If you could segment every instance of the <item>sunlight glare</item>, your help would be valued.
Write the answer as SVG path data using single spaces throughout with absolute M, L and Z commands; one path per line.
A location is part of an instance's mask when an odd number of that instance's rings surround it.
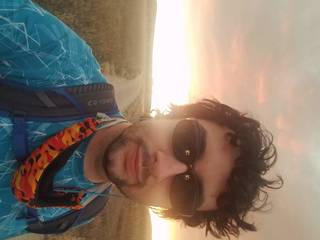
M 151 219 L 152 227 L 152 240 L 167 240 L 172 239 L 171 232 L 172 225 L 169 221 L 165 220 L 162 219 L 152 212 L 152 210 L 149 210 L 150 215 Z
M 186 23 L 185 4 L 184 0 L 177 0 L 173 1 L 167 0 L 162 0 L 157 2 L 157 14 L 155 28 L 155 32 L 153 52 L 153 71 L 152 101 L 151 105 L 152 109 L 156 108 L 163 112 L 170 103 L 179 104 L 187 103 L 189 100 L 189 90 L 191 79 L 190 69 L 187 51 L 187 42 Z

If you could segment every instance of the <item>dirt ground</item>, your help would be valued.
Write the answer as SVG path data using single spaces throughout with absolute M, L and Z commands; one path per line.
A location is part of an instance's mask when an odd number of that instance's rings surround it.
M 144 112 L 150 108 L 151 88 L 151 64 L 153 33 L 156 9 L 156 0 L 65 0 L 36 0 L 37 3 L 55 15 L 68 25 L 92 47 L 94 53 L 102 67 L 103 72 L 108 76 L 116 76 L 123 80 L 131 81 L 138 75 L 143 73 L 142 84 L 143 88 L 139 97 L 123 112 L 129 120 Z M 31 234 L 22 237 L 14 238 L 14 240 L 28 240 L 32 239 L 39 240 L 67 239 L 76 240 L 92 239 L 123 240 L 144 240 L 151 239 L 151 224 L 148 209 L 135 203 L 123 197 L 119 197 L 120 193 L 116 196 L 112 196 L 105 209 L 93 222 L 77 229 L 72 230 L 64 234 L 52 236 L 43 236 Z M 104 66 L 113 66 L 107 68 Z

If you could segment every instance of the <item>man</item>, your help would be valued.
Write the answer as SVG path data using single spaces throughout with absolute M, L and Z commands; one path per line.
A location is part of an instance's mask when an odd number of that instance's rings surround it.
M 276 161 L 276 149 L 272 142 L 272 135 L 262 128 L 259 122 L 244 115 L 228 106 L 212 100 L 204 100 L 197 103 L 183 106 L 173 106 L 169 114 L 160 116 L 155 119 L 146 120 L 129 126 L 109 145 L 104 154 L 105 180 L 109 179 L 118 186 L 121 191 L 130 198 L 149 206 L 156 206 L 159 214 L 165 217 L 181 219 L 189 226 L 195 226 L 206 227 L 206 231 L 218 237 L 232 235 L 239 236 L 239 229 L 255 231 L 255 225 L 245 222 L 245 216 L 249 210 L 259 209 L 265 206 L 267 199 L 264 188 L 279 188 L 282 184 L 281 177 L 273 181 L 262 178 Z M 261 199 L 261 192 L 265 193 Z
M 211 232 L 214 236 L 239 235 L 239 229 L 255 230 L 254 226 L 246 222 L 244 218 L 248 211 L 257 207 L 259 192 L 265 188 L 273 188 L 275 184 L 282 182 L 281 178 L 274 181 L 265 180 L 263 176 L 275 162 L 276 154 L 271 135 L 264 131 L 258 122 L 241 114 L 237 111 L 216 101 L 205 100 L 198 103 L 184 106 L 174 106 L 169 115 L 160 115 L 155 119 L 149 119 L 132 124 L 124 120 L 118 111 L 97 119 L 90 119 L 89 124 L 85 118 L 71 120 L 47 121 L 36 119 L 28 119 L 26 123 L 29 163 L 53 150 L 63 154 L 66 149 L 52 149 L 53 144 L 62 133 L 64 139 L 56 145 L 70 141 L 77 141 L 76 149 L 69 155 L 65 164 L 57 173 L 53 181 L 54 187 L 79 189 L 80 204 L 86 198 L 81 194 L 84 190 L 88 195 L 95 186 L 111 184 L 117 186 L 124 195 L 140 203 L 159 209 L 162 216 L 183 220 L 188 226 L 206 226 L 206 232 Z M 75 86 L 106 82 L 98 65 L 87 44 L 55 17 L 29 0 L 4 1 L 0 2 L 0 78 L 2 82 L 10 83 L 32 89 L 50 89 L 59 86 Z M 25 174 L 24 167 L 17 159 L 15 152 L 17 146 L 13 145 L 14 120 L 2 110 L 0 117 L 0 167 L 0 219 L 1 239 L 27 233 L 28 220 L 25 216 L 32 206 L 39 207 L 39 201 L 35 204 L 27 199 L 22 185 L 26 185 L 26 181 L 19 181 Z M 59 205 L 46 205 L 37 209 L 37 216 L 43 220 L 48 220 L 67 213 L 70 209 Z M 93 131 L 78 141 L 70 134 L 74 128 L 87 130 L 91 130 L 91 123 L 96 123 Z M 41 156 L 36 154 L 43 149 L 47 149 Z M 11 186 L 13 180 L 13 192 Z

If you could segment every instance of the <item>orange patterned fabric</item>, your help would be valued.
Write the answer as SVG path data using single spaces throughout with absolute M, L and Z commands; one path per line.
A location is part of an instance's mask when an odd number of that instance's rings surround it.
M 44 207 L 37 204 L 37 197 L 38 185 L 45 170 L 64 150 L 73 145 L 88 137 L 95 132 L 97 126 L 101 121 L 94 118 L 88 118 L 81 122 L 77 123 L 59 132 L 45 141 L 40 147 L 36 148 L 32 153 L 16 171 L 12 183 L 12 191 L 17 199 L 25 203 L 30 207 L 36 208 L 39 207 Z M 84 195 L 83 191 L 78 193 L 74 193 L 71 198 L 72 204 L 67 204 L 64 206 L 56 206 L 58 207 L 62 207 L 74 209 L 80 209 L 83 207 L 80 203 Z M 56 196 L 63 196 L 68 193 L 55 191 Z

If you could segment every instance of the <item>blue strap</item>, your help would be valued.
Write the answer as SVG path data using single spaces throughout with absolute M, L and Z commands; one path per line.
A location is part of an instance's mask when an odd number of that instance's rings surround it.
M 12 136 L 13 146 L 15 154 L 17 160 L 21 162 L 27 157 L 28 151 L 27 137 L 26 126 L 26 119 L 25 114 L 16 112 L 13 116 L 13 127 Z M 27 207 L 27 214 L 26 218 L 27 222 L 33 222 L 38 220 L 38 217 L 37 210 L 32 208 Z
M 27 136 L 26 129 L 26 121 L 25 117 L 23 113 L 15 113 L 13 116 L 13 128 L 12 135 L 13 147 L 17 161 L 23 161 L 26 156 L 27 156 L 28 152 Z
M 34 222 L 38 221 L 38 216 L 37 209 L 32 208 L 28 207 L 27 208 L 27 216 L 24 218 L 27 220 L 28 224 L 34 223 Z
M 57 88 L 59 89 L 54 89 L 54 91 L 60 94 L 65 97 L 68 101 L 72 103 L 75 108 L 79 111 L 79 113 L 83 114 L 85 111 L 82 105 L 70 94 L 63 88 Z
M 29 208 L 31 207 L 26 207 L 25 211 L 16 217 L 16 219 L 20 220 L 21 219 L 25 219 L 29 225 L 30 224 L 31 224 L 39 220 L 38 219 L 37 209 Z

